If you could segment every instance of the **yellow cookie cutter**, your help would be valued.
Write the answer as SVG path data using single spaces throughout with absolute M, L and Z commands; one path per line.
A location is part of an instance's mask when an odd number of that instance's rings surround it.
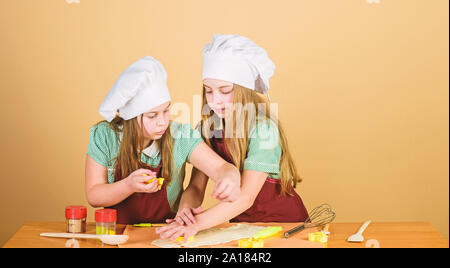
M 177 242 L 183 243 L 184 241 L 184 236 L 181 236 L 177 238 L 174 240 Z M 194 236 L 190 236 L 190 238 L 189 236 L 186 243 L 192 242 L 194 240 Z
M 264 246 L 264 240 L 262 239 L 256 239 L 252 237 L 253 238 L 245 239 L 240 239 L 238 242 L 238 246 L 241 248 L 263 248 Z
M 238 242 L 238 246 L 242 248 L 263 248 L 264 246 L 264 239 L 274 236 L 280 232 L 281 230 L 282 232 L 282 227 L 280 226 L 274 226 L 263 229 L 254 235 L 250 238 L 246 239 L 240 239 Z
M 308 240 L 312 242 L 318 242 L 323 243 L 327 248 L 328 236 L 328 235 L 323 232 L 317 232 L 313 233 L 308 233 Z

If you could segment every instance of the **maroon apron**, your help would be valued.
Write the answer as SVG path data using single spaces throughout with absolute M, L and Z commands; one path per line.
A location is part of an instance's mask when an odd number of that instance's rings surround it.
M 115 209 L 117 210 L 117 223 L 120 224 L 153 223 L 161 223 L 165 222 L 165 219 L 170 219 L 174 218 L 176 214 L 172 212 L 167 198 L 167 194 L 166 190 L 167 184 L 163 183 L 161 190 L 153 193 L 134 193 L 121 202 L 108 208 Z M 145 165 L 140 168 L 146 168 L 158 173 L 157 177 L 161 177 L 161 165 L 155 168 Z M 114 183 L 122 179 L 120 169 L 117 164 L 115 172 Z
M 241 214 L 230 220 L 230 222 L 304 222 L 308 217 L 308 213 L 299 195 L 294 190 L 292 186 L 288 189 L 288 195 L 284 196 L 279 196 L 281 189 L 281 185 L 279 180 L 267 177 L 265 182 L 254 202 L 252 206 Z M 215 152 L 222 156 L 228 162 L 232 163 L 231 157 L 226 148 L 224 138 L 213 138 L 212 142 Z

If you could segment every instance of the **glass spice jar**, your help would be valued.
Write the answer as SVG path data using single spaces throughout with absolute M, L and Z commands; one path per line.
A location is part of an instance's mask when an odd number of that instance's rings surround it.
M 95 211 L 96 230 L 96 234 L 107 234 L 112 235 L 116 234 L 116 229 L 117 211 L 114 209 L 99 209 Z
M 82 233 L 86 232 L 86 224 L 87 208 L 84 206 L 68 206 L 65 208 L 66 226 L 66 232 L 71 233 Z

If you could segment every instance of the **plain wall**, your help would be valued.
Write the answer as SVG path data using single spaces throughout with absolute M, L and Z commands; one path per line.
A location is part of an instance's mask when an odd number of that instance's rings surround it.
M 150 55 L 161 61 L 168 73 L 168 84 L 174 103 L 185 103 L 191 109 L 190 114 L 172 117 L 178 121 L 195 123 L 194 96 L 201 93 L 202 47 L 217 33 L 232 33 L 247 36 L 266 49 L 277 68 L 270 82 L 271 101 L 278 103 L 279 116 L 288 137 L 289 147 L 304 181 L 296 188 L 309 210 L 325 201 L 336 209 L 336 222 L 391 221 L 430 221 L 448 240 L 449 218 L 449 12 L 449 2 L 445 0 L 382 0 L 378 3 L 369 3 L 365 0 L 219 1 L 84 0 L 70 4 L 63 0 L 0 0 L 0 85 L 1 89 L 0 106 L 2 117 L 0 136 L 1 155 L 0 206 L 1 223 L 0 245 L 6 242 L 27 220 L 64 221 L 65 205 L 87 204 L 84 189 L 84 166 L 90 127 L 103 118 L 98 113 L 99 105 L 121 72 L 134 61 L 145 55 Z M 213 183 L 209 183 L 203 207 L 209 207 L 217 202 L 210 197 Z M 89 207 L 88 221 L 93 221 L 94 209 Z M 185 183 L 191 174 L 189 166 Z

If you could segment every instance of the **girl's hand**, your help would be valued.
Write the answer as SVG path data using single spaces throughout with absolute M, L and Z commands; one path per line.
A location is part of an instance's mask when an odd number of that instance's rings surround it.
M 184 236 L 184 240 L 183 243 L 187 242 L 189 237 L 194 235 L 199 231 L 196 224 L 193 224 L 189 226 L 185 225 L 181 225 L 177 222 L 175 221 L 170 224 L 166 226 L 157 228 L 155 230 L 157 234 L 160 234 L 161 239 L 168 239 L 172 241 L 176 239 L 181 236 Z
M 167 218 L 166 223 L 171 223 L 175 221 L 181 225 L 188 225 L 188 226 L 196 223 L 196 221 L 194 215 L 201 213 L 202 209 L 201 205 L 198 207 L 193 209 L 189 208 L 184 208 L 178 211 L 174 219 L 168 219 Z
M 152 182 L 147 184 L 146 181 L 149 181 L 148 180 L 156 177 L 157 173 L 152 171 L 148 169 L 138 169 L 132 173 L 126 178 L 125 179 L 127 182 L 128 187 L 134 192 L 143 193 L 150 193 L 157 192 L 159 189 L 157 179 Z
M 212 192 L 212 197 L 217 199 L 223 202 L 232 202 L 238 199 L 240 194 L 240 177 L 235 177 L 229 176 L 231 177 L 222 177 L 220 180 L 216 181 L 215 187 L 213 193 Z

